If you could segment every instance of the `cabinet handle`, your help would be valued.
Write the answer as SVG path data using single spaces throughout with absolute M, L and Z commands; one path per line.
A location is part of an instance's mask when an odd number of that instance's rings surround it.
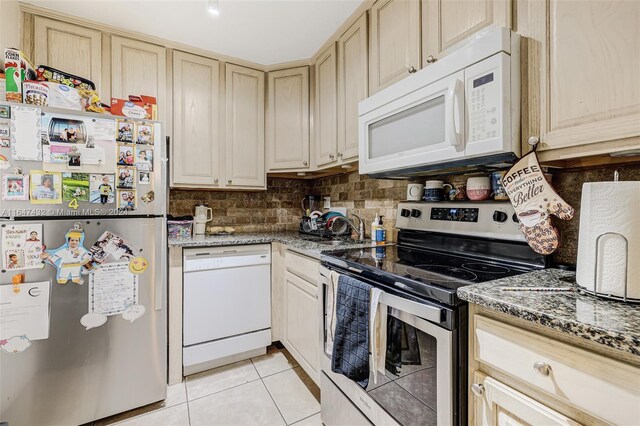
M 429 64 L 433 64 L 432 63 L 436 62 L 437 59 L 432 55 L 430 55 L 426 58 L 426 62 Z
M 308 161 L 303 161 L 303 165 L 306 166 L 308 166 Z
M 218 184 L 219 181 L 218 178 L 215 178 L 214 180 L 214 184 Z
M 413 66 L 410 66 L 408 70 L 409 73 L 414 73 L 418 70 Z
M 330 153 L 329 158 L 333 160 L 334 158 L 335 160 L 335 157 L 332 153 L 331 155 Z
M 548 364 L 544 362 L 540 361 L 534 363 L 533 367 L 535 371 L 544 376 L 549 376 L 549 375 L 551 371 L 551 366 Z
M 471 389 L 473 394 L 478 397 L 481 397 L 484 393 L 485 388 L 484 387 L 482 384 L 477 384 L 475 383 L 471 385 Z
M 227 182 L 229 184 L 233 183 L 232 182 L 232 179 L 228 179 Z
M 343 153 L 338 152 L 337 156 L 338 154 L 338 158 L 339 156 L 340 158 L 343 157 Z

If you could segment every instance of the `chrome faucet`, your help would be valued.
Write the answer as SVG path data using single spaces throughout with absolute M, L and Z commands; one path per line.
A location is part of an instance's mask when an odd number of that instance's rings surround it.
M 355 223 L 354 225 L 353 221 L 347 219 L 347 222 L 358 235 L 358 239 L 360 240 L 364 240 L 365 238 L 365 227 L 364 222 L 361 217 L 355 214 L 351 213 L 352 216 L 358 219 L 358 228 L 356 228 Z

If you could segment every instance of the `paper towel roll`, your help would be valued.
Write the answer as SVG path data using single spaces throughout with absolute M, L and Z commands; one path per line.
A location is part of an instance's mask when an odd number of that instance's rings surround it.
M 620 181 L 618 182 L 607 182 L 585 183 L 582 192 L 576 278 L 578 285 L 588 290 L 604 295 L 623 297 L 625 290 L 625 277 L 627 281 L 627 298 L 640 299 L 640 182 Z M 598 242 L 598 259 L 596 259 L 596 242 L 599 236 L 604 234 Z M 597 278 L 595 275 L 597 265 Z

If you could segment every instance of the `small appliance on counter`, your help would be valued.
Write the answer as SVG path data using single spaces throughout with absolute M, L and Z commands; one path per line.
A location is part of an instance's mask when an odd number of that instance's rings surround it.
M 637 208 L 640 204 L 640 181 L 618 181 L 616 171 L 616 180 L 609 182 L 584 183 L 582 191 L 576 278 L 578 285 L 587 292 L 602 297 L 636 303 L 640 303 L 640 262 L 634 261 L 640 258 L 640 229 L 638 225 Z
M 195 235 L 204 235 L 206 232 L 206 223 L 213 219 L 212 213 L 212 209 L 207 206 L 203 204 L 195 206 L 195 214 L 194 218 L 195 228 Z

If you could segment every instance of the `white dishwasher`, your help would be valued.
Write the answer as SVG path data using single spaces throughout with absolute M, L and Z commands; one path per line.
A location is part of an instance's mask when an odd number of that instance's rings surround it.
M 186 375 L 267 353 L 265 347 L 271 344 L 271 257 L 270 244 L 257 245 L 184 249 L 183 254 L 183 373 Z

